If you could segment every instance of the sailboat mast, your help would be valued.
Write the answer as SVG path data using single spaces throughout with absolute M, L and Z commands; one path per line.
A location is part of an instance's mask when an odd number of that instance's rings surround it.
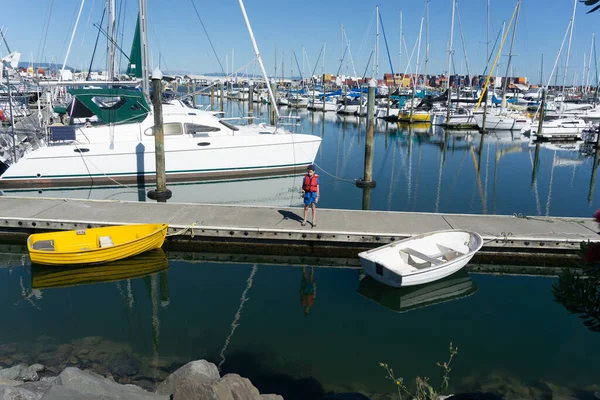
M 322 72 L 324 75 L 326 70 L 325 67 L 325 62 L 326 46 L 326 42 L 324 42 L 323 46 L 323 50 L 322 67 Z M 324 85 L 324 82 L 323 83 Z
M 566 59 L 565 69 L 564 69 L 562 86 L 561 90 L 563 93 L 563 97 L 564 95 L 564 90 L 568 67 L 570 55 L 572 37 L 576 10 L 577 0 L 574 0 L 573 12 L 572 14 L 570 30 L 569 37 Z
M 269 83 L 268 77 L 265 70 L 256 41 L 254 37 L 252 29 L 244 7 L 243 0 L 239 0 L 240 7 L 251 39 L 257 60 L 258 60 L 267 88 L 271 102 L 276 114 L 278 120 L 279 118 L 279 111 L 276 106 L 277 102 L 271 86 Z
M 399 68 L 401 68 L 402 53 L 403 41 L 403 19 L 402 10 L 401 8 L 399 12 L 400 16 L 400 42 L 399 61 Z
M 450 74 L 452 62 L 453 44 L 454 23 L 455 17 L 455 8 L 456 0 L 452 0 L 452 12 L 451 27 L 451 31 L 449 41 L 449 47 L 447 61 L 447 79 L 448 77 L 447 84 L 447 88 L 450 88 Z
M 376 6 L 376 44 L 375 48 L 376 56 L 375 79 L 376 82 L 378 82 L 379 72 L 379 8 L 380 7 Z
M 513 31 L 511 39 L 511 43 L 505 76 L 505 79 L 503 83 L 503 91 L 505 94 L 508 86 L 508 80 L 511 63 L 512 58 L 512 54 L 517 28 L 519 16 L 520 12 L 521 0 L 519 0 L 517 4 L 517 8 L 514 27 L 513 26 Z
M 142 89 L 147 101 L 150 101 L 149 88 L 149 64 L 148 53 L 147 30 L 147 23 L 146 18 L 147 14 L 146 9 L 146 0 L 139 0 L 140 38 L 142 65 Z
M 490 40 L 489 33 L 490 35 L 490 0 L 488 0 L 487 3 L 487 17 L 486 38 L 486 56 L 484 65 L 487 65 L 490 56 L 490 52 L 489 48 Z
M 540 86 L 543 87 L 544 83 L 544 79 L 543 70 L 544 66 L 543 59 L 543 54 L 542 54 L 541 58 L 541 62 L 540 79 Z
M 588 65 L 585 80 L 586 93 L 589 92 L 589 88 L 590 84 L 589 77 L 591 69 L 592 63 L 592 56 L 594 49 L 594 39 L 595 41 L 594 33 L 592 33 L 592 39 L 589 56 Z
M 114 78 L 115 67 L 116 51 L 116 35 L 115 12 L 115 0 L 107 0 L 107 4 L 106 4 L 108 12 L 107 27 L 107 44 L 108 48 L 107 71 L 107 80 L 113 80 Z
M 425 51 L 424 76 L 425 84 L 425 90 L 427 86 L 428 76 L 428 74 L 429 48 L 429 0 L 426 0 L 425 22 L 426 26 L 425 31 L 425 40 L 426 44 Z

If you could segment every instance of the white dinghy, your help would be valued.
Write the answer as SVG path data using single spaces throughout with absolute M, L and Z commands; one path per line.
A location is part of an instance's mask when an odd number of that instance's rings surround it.
M 464 267 L 482 246 L 484 242 L 478 233 L 464 230 L 446 230 L 427 233 L 388 244 L 359 254 L 361 264 L 366 273 L 378 281 L 387 285 L 395 287 L 403 287 L 423 284 L 435 281 L 450 275 Z

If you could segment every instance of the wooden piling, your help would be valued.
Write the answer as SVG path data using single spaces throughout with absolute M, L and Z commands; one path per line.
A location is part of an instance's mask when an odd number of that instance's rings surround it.
M 486 88 L 483 99 L 484 101 L 484 108 L 482 125 L 481 129 L 481 133 L 485 135 L 486 129 L 487 110 L 488 104 L 488 89 Z
M 248 97 L 249 104 L 248 105 L 248 118 L 249 124 L 253 124 L 253 106 L 254 90 L 254 86 L 250 84 L 249 88 Z
M 196 81 L 194 80 L 192 84 L 192 106 L 195 108 L 197 104 L 196 101 L 196 95 L 197 97 L 196 90 Z
M 152 190 L 148 192 L 148 197 L 159 202 L 166 202 L 172 195 L 171 191 L 166 188 L 165 158 L 164 149 L 164 133 L 162 109 L 162 73 L 157 67 L 152 74 L 152 84 L 153 94 L 152 98 L 154 118 L 154 129 L 156 176 L 156 190 Z
M 373 188 L 376 186 L 376 182 L 372 180 L 373 157 L 374 127 L 374 119 L 375 97 L 376 82 L 372 79 L 369 83 L 367 106 L 367 128 L 365 146 L 364 179 L 356 181 L 357 187 L 369 188 Z
M 543 122 L 545 111 L 546 91 L 546 89 L 542 89 L 542 98 L 540 107 L 539 118 L 538 128 L 537 135 L 538 140 L 540 139 L 542 134 Z
M 271 125 L 276 125 L 277 114 L 276 110 L 277 104 L 275 103 L 276 104 L 271 104 L 271 106 L 270 121 Z M 277 97 L 277 83 L 273 80 L 271 83 L 271 87 L 275 100 Z
M 219 82 L 219 88 L 220 106 L 220 111 L 223 112 L 224 112 L 224 97 L 225 99 L 224 92 L 224 86 L 223 82 Z

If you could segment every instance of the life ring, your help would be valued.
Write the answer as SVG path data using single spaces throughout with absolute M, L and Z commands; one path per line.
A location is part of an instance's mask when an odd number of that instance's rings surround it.
M 0 121 L 6 121 L 6 117 L 2 109 L 0 109 Z

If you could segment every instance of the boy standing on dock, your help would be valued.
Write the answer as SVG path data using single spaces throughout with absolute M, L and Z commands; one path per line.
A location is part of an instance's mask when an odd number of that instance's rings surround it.
M 320 191 L 319 186 L 319 178 L 317 174 L 315 174 L 315 170 L 313 165 L 309 165 L 307 168 L 307 174 L 304 176 L 302 188 L 302 192 L 304 200 L 304 215 L 303 222 L 300 224 L 305 227 L 307 220 L 308 207 L 310 206 L 312 210 L 312 226 L 313 228 L 317 226 L 316 221 L 316 204 L 318 203 Z

